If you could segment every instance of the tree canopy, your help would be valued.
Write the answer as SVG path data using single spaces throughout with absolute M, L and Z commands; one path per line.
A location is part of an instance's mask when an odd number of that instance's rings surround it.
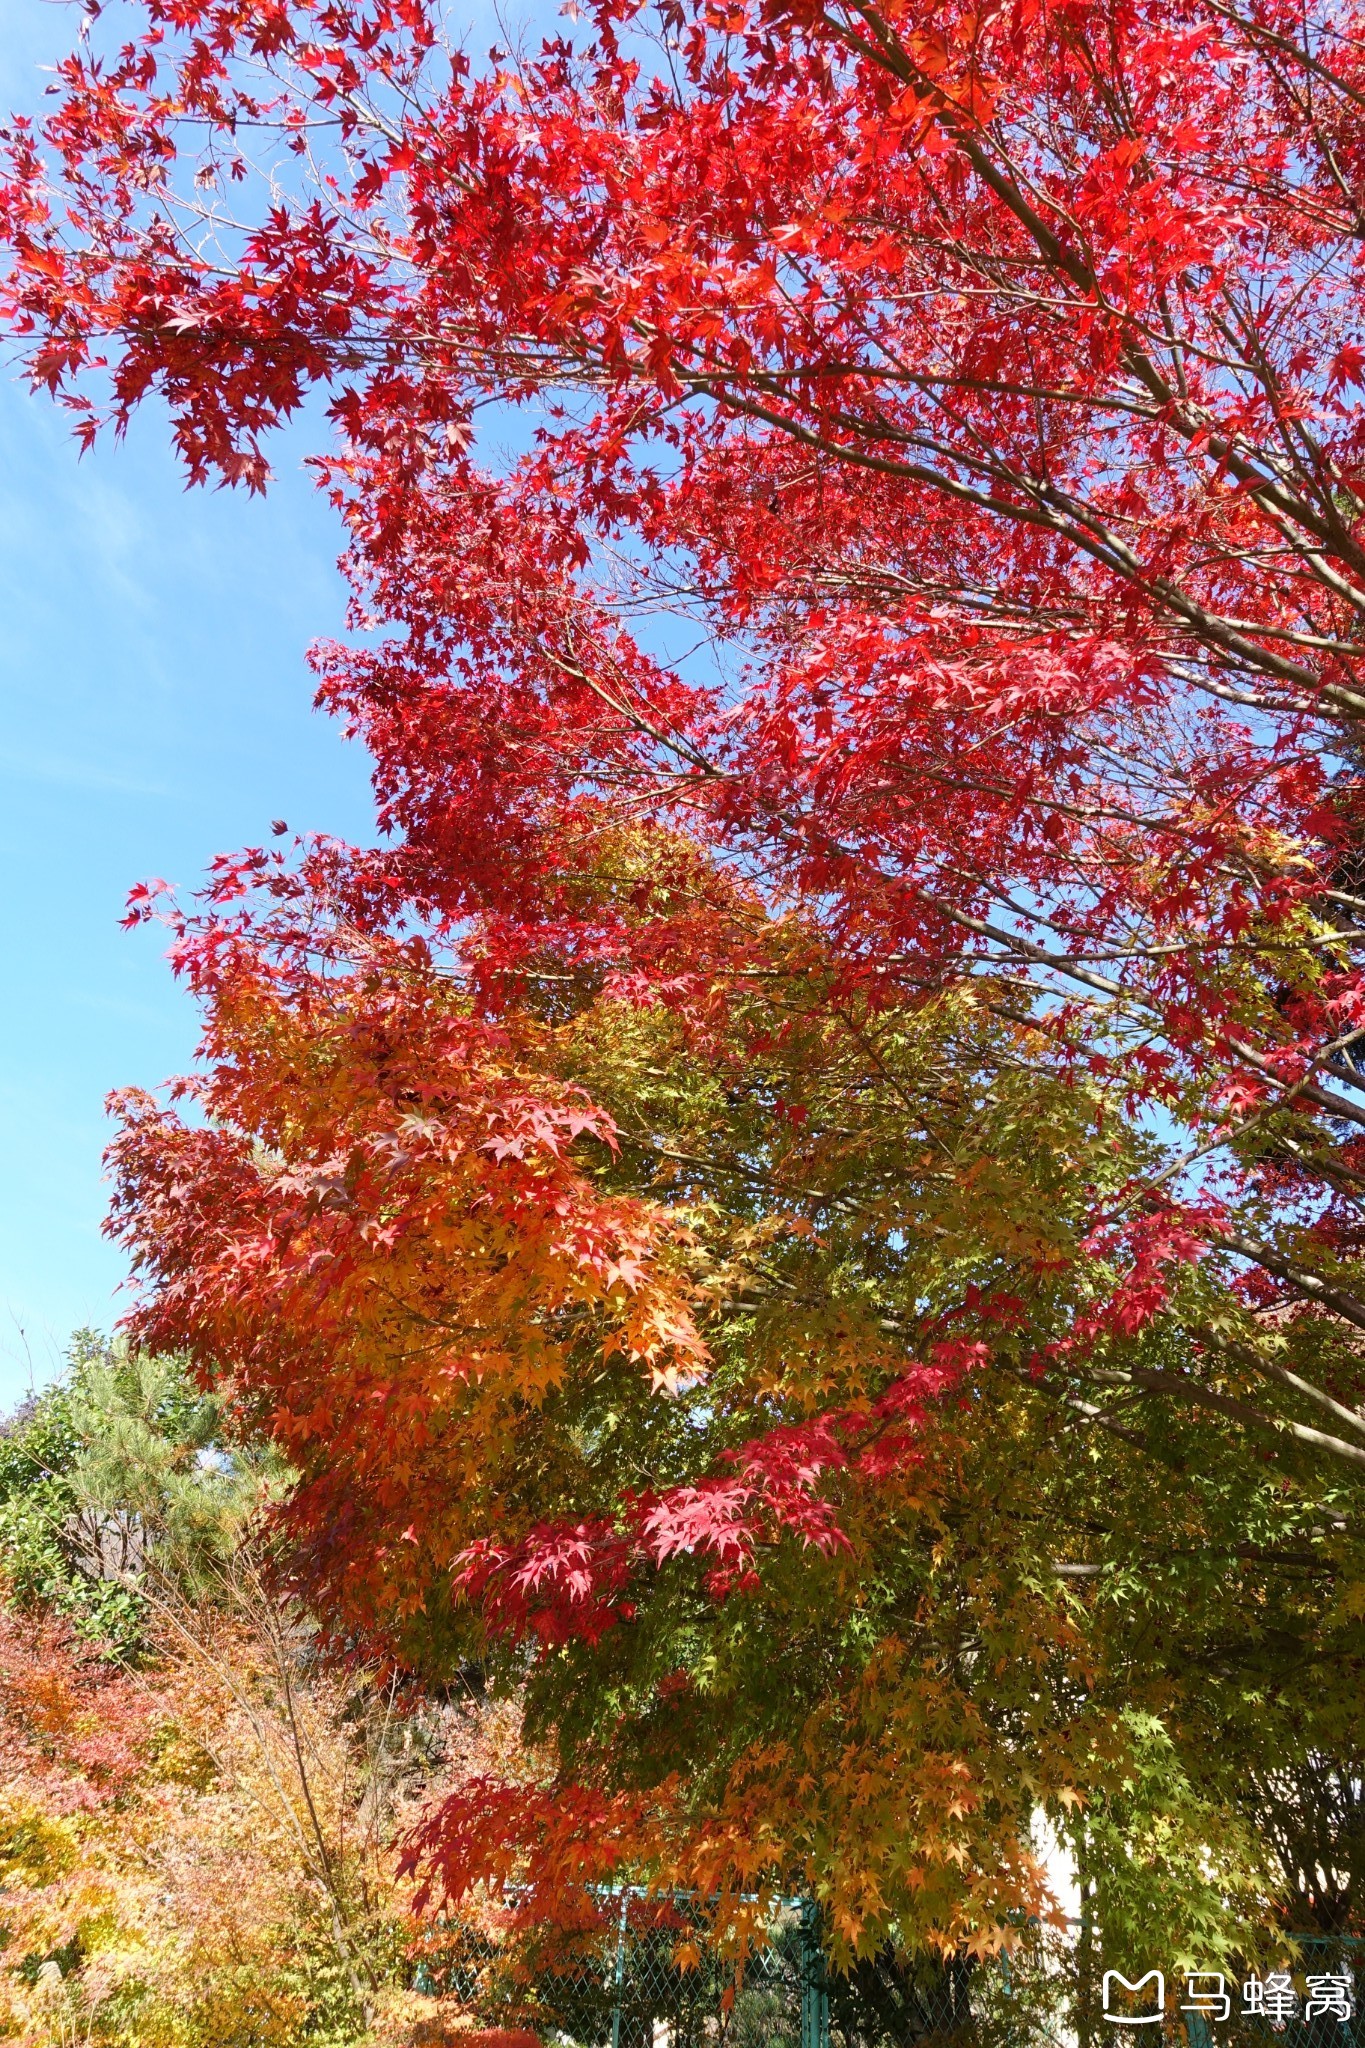
M 427 1848 L 451 1888 L 538 1874 L 540 1904 L 626 1865 L 730 1899 L 804 1878 L 822 1894 L 841 1955 L 885 1938 L 988 1948 L 1039 1901 L 1035 1810 L 1111 1828 L 1112 1928 L 1158 1866 L 1174 1877 L 1168 1920 L 1192 1953 L 1266 1914 L 1274 1889 L 1237 1802 L 1359 1757 L 1357 1498 L 1365 1465 L 1360 824 L 1362 42 L 1353 8 L 1135 0 L 998 7 L 605 0 L 527 50 L 475 58 L 421 0 L 131 0 L 107 10 L 60 69 L 50 117 L 7 131 L 5 311 L 31 369 L 91 435 L 157 395 L 191 477 L 266 487 L 268 433 L 320 386 L 336 433 L 315 462 L 345 529 L 351 634 L 314 651 L 320 698 L 372 751 L 384 844 L 313 842 L 222 857 L 197 904 L 139 889 L 130 916 L 165 916 L 206 1020 L 194 1105 L 127 1098 L 113 1219 L 147 1287 L 133 1329 L 150 1346 L 185 1347 L 299 1471 L 281 1527 L 335 1638 L 437 1677 L 473 1657 L 525 1693 L 551 1776 L 462 1789 Z

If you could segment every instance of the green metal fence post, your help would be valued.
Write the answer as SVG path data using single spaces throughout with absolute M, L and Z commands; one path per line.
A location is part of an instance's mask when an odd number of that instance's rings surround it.
M 621 2007 L 624 1983 L 627 1921 L 629 1890 L 623 1886 L 615 1967 L 615 1994 L 612 2013 L 611 2048 L 621 2048 Z
M 807 1899 L 801 1903 L 801 2048 L 830 2048 L 830 2017 L 828 1988 L 824 1954 L 819 1937 L 819 1911 L 815 1900 Z

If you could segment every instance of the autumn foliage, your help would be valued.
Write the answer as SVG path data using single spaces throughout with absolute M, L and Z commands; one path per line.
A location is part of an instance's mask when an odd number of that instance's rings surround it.
M 627 1868 L 729 1900 L 814 1884 L 846 1953 L 883 1935 L 987 1949 L 1042 1899 L 1032 1815 L 1135 1794 L 1155 1711 L 1205 1769 L 1210 1725 L 1246 1696 L 1180 1693 L 1180 1655 L 1152 1619 L 1168 1693 L 1152 1699 L 1113 1610 L 1079 1593 L 1147 1520 L 1235 1561 L 1249 1610 L 1304 1613 L 1281 1559 L 1348 1581 L 1340 1508 L 1361 1468 L 1361 991 L 1362 243 L 1365 77 L 1354 10 L 1195 0 L 599 5 L 525 52 L 474 59 L 420 1 L 146 0 L 111 8 L 62 67 L 50 117 L 8 131 L 5 309 L 32 371 L 90 435 L 158 395 L 191 478 L 266 486 L 268 433 L 320 386 L 336 433 L 315 464 L 345 529 L 350 637 L 315 650 L 319 697 L 371 751 L 384 842 L 224 856 L 196 904 L 136 891 L 131 916 L 165 915 L 206 1021 L 193 1102 L 126 1100 L 113 1221 L 146 1285 L 135 1327 L 148 1343 L 186 1344 L 300 1473 L 283 1517 L 294 1573 L 342 1644 L 433 1677 L 472 1657 L 520 1684 L 557 1764 L 545 1781 L 466 1787 L 425 1839 L 425 1867 L 454 1891 L 526 1877 L 547 1911 Z M 1195 1790 L 1181 1809 L 1190 1886 L 1213 1823 Z M 1355 1671 L 1357 1608 L 1342 1594 L 1336 1674 Z M 1016 1490 L 1027 1460 L 1054 1477 L 1046 1515 Z M 1331 1740 L 1359 1742 L 1345 1687 Z
M 196 1394 L 180 1361 L 106 1350 L 83 1332 L 65 1379 L 27 1402 L 0 1435 L 0 1771 L 0 2034 L 31 2048 L 281 2048 L 299 2041 L 418 2048 L 473 2025 L 468 1984 L 461 2000 L 413 1984 L 424 1935 L 412 1918 L 413 1885 L 401 1876 L 402 1846 L 427 1800 L 520 1758 L 516 1712 L 480 1705 L 469 1691 L 441 1702 L 403 1698 L 366 1668 L 321 1669 L 310 1618 L 263 1584 L 254 1504 L 261 1470 L 249 1444 L 224 1441 L 217 1404 Z M 24 1523 L 44 1524 L 68 1576 L 61 1585 L 33 1578 Z M 133 1566 L 120 1569 L 112 1537 L 135 1515 L 140 1538 Z M 84 1516 L 51 1517 L 53 1488 L 84 1499 Z M 192 1451 L 210 1427 L 217 1440 L 215 1461 L 197 1465 Z M 25 1467 L 42 1461 L 50 1490 L 25 1482 Z M 94 1517 L 110 1540 L 97 1552 L 86 1541 Z

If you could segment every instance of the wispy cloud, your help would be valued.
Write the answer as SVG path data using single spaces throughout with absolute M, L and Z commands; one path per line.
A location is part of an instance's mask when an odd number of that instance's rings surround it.
M 89 790 L 164 801 L 174 794 L 163 785 L 148 782 L 116 770 L 72 757 L 35 753 L 0 747 L 0 774 L 13 780 L 73 790 Z

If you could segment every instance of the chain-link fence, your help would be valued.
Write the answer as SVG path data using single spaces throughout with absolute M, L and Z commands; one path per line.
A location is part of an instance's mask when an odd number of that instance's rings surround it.
M 740 1966 L 724 1956 L 707 1931 L 702 1915 L 687 1901 L 660 1901 L 628 1889 L 603 1902 L 602 1924 L 576 1937 L 559 1934 L 540 1958 L 522 1949 L 516 1978 L 505 1976 L 498 1946 L 465 1927 L 451 1926 L 433 1933 L 416 1968 L 416 1988 L 457 2000 L 502 2023 L 527 2027 L 564 2048 L 830 2048 L 829 2010 L 817 1915 L 808 1901 L 781 1902 L 775 1910 L 762 1945 Z
M 1273 2042 L 1277 2048 L 1365 2048 L 1365 2023 L 1358 2008 L 1365 1993 L 1365 1942 L 1346 1936 L 1299 1935 L 1276 1966 L 1228 1984 L 1225 1995 L 1230 2010 L 1225 2018 L 1220 2011 L 1188 2014 L 1186 2025 L 1190 2048 L 1266 2048 Z M 1215 2002 L 1205 1995 L 1205 2005 Z
M 623 1905 L 609 1980 L 599 1987 L 576 1972 L 542 1986 L 542 2000 L 556 2007 L 561 2032 L 583 2048 L 700 2048 L 723 2040 L 726 2048 L 820 2048 L 818 2017 L 808 2010 L 819 1983 L 819 1950 L 801 1906 L 778 1908 L 767 1943 L 739 1970 L 717 1952 L 683 1906 L 644 1930 L 631 1930 L 628 1902 Z
M 559 2048 L 1301 2048 L 1364 2048 L 1365 1943 L 1346 1937 L 1296 1936 L 1279 1963 L 1254 1974 L 1140 1975 L 1132 1986 L 1097 1966 L 1089 1983 L 1072 1946 L 1023 1942 L 1012 1955 L 980 1963 L 966 1957 L 908 1959 L 889 1948 L 841 1973 L 826 1970 L 818 1911 L 811 1901 L 783 1901 L 774 1911 L 765 1943 L 738 1968 L 708 1937 L 703 1917 L 685 1901 L 663 1902 L 629 1889 L 601 1902 L 606 1909 L 576 1941 L 559 1935 L 533 1967 L 507 1979 L 497 1945 L 463 1927 L 434 1935 L 417 1970 L 418 1989 L 443 1993 L 494 2020 L 527 2028 Z

